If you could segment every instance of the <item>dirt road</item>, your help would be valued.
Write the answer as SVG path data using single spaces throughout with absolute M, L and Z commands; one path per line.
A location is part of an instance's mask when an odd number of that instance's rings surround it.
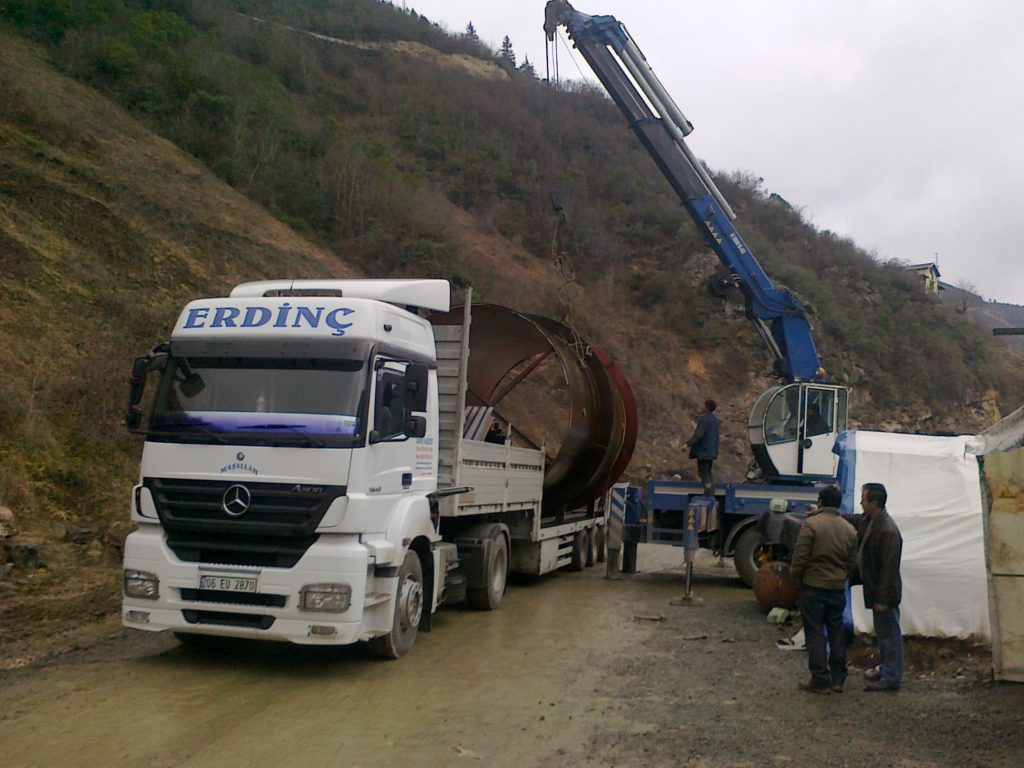
M 512 585 L 500 610 L 492 614 L 447 609 L 406 658 L 390 663 L 371 659 L 359 649 L 324 650 L 244 643 L 201 654 L 169 638 L 119 632 L 105 642 L 35 667 L 0 673 L 0 764 L 7 766 L 524 766 L 900 766 L 904 768 L 1024 765 L 1024 687 L 984 683 L 985 660 L 909 650 L 913 671 L 899 694 L 864 694 L 855 671 L 844 695 L 810 696 L 795 689 L 806 674 L 806 655 L 777 651 L 774 641 L 793 632 L 768 625 L 729 567 L 718 570 L 709 557 L 698 564 L 696 588 L 704 607 L 682 608 L 668 605 L 682 591 L 680 550 L 641 548 L 641 574 L 616 582 L 605 581 L 597 569 Z

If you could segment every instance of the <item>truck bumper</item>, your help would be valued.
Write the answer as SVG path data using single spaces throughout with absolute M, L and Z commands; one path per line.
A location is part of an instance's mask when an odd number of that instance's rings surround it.
M 122 621 L 126 627 L 148 631 L 166 631 L 283 641 L 313 645 L 336 645 L 354 643 L 379 633 L 370 631 L 367 620 L 366 599 L 370 558 L 368 550 L 355 535 L 322 536 L 291 569 L 182 562 L 165 544 L 162 528 L 146 526 L 128 536 L 125 547 L 124 568 L 155 574 L 159 581 L 159 595 L 155 600 L 123 596 Z M 302 587 L 311 584 L 347 584 L 351 590 L 350 606 L 343 613 L 302 610 L 300 603 Z M 257 580 L 255 593 L 211 592 L 198 590 L 200 576 L 210 574 L 235 578 L 253 578 Z M 391 601 L 376 602 L 371 611 L 390 610 Z

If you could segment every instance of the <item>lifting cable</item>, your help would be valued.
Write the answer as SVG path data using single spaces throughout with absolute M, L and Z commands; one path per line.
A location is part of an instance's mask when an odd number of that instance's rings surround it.
M 573 318 L 571 297 L 569 293 L 569 286 L 576 282 L 576 272 L 563 245 L 562 238 L 562 229 L 568 222 L 564 204 L 564 192 L 560 183 L 556 182 L 553 186 L 550 197 L 555 219 L 551 245 L 551 264 L 559 283 L 556 294 L 562 309 L 561 323 L 569 329 L 572 339 L 570 346 L 581 360 L 591 353 L 590 346 L 577 331 Z M 545 36 L 545 58 L 546 80 L 548 86 L 547 107 L 549 124 L 554 124 L 552 91 L 560 81 L 558 42 L 563 41 L 557 32 L 554 40 L 548 40 Z M 555 139 L 557 160 L 551 159 L 548 164 L 549 169 L 557 168 L 560 172 L 565 166 L 565 156 L 562 130 L 560 125 Z

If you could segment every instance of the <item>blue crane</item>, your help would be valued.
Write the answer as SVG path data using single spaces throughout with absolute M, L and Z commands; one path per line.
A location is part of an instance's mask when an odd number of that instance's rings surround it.
M 746 316 L 753 323 L 775 359 L 777 370 L 785 383 L 762 393 L 752 409 L 748 426 L 751 447 L 765 480 L 811 481 L 834 477 L 835 463 L 831 450 L 836 434 L 846 428 L 847 390 L 840 385 L 828 384 L 812 336 L 805 306 L 793 292 L 775 287 L 735 227 L 735 214 L 701 162 L 683 140 L 694 129 L 665 89 L 623 25 L 612 16 L 591 16 L 575 10 L 567 0 L 548 0 L 544 28 L 549 40 L 553 40 L 558 27 L 562 25 L 624 116 L 630 126 L 679 197 L 682 204 L 744 295 Z

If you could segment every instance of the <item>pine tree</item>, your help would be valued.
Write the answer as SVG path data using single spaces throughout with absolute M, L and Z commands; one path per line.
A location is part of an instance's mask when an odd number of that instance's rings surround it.
M 523 63 L 518 67 L 519 71 L 523 73 L 532 77 L 536 77 L 536 72 L 534 67 L 530 61 L 527 54 L 526 56 L 525 54 Z
M 511 40 L 507 34 L 502 41 L 501 47 L 497 53 L 499 58 L 514 68 L 516 65 L 516 59 Z
M 471 41 L 478 42 L 479 38 L 474 25 L 471 20 L 467 25 L 464 36 Z

